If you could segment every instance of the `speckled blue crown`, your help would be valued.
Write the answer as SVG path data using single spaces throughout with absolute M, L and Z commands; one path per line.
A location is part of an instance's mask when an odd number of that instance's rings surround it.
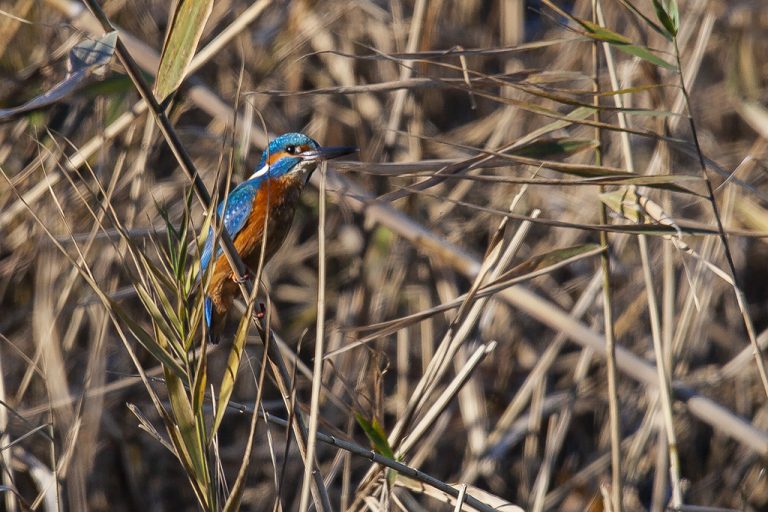
M 315 140 L 301 133 L 287 133 L 277 137 L 269 143 L 267 148 L 263 153 L 256 169 L 261 169 L 266 163 L 268 155 L 283 151 L 287 146 L 291 145 L 298 146 L 307 145 L 314 149 L 318 149 L 320 146 Z

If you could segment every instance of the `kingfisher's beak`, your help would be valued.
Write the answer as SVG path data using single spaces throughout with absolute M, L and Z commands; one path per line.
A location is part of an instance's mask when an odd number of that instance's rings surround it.
M 333 159 L 342 156 L 353 153 L 358 151 L 358 148 L 349 146 L 344 146 L 340 147 L 322 147 L 316 150 L 310 150 L 302 152 L 299 157 L 306 161 L 321 161 Z

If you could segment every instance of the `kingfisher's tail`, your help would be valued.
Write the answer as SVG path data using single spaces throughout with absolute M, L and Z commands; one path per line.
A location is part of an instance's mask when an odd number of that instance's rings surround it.
M 206 296 L 204 302 L 204 317 L 206 328 L 206 333 L 207 341 L 212 344 L 216 344 L 219 342 L 226 318 L 226 316 L 218 313 L 215 309 L 213 301 L 210 297 Z

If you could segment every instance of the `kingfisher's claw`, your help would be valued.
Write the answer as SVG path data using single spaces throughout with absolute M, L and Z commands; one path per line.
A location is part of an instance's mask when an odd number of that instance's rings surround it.
M 260 310 L 255 313 L 255 318 L 259 320 L 263 319 L 266 315 L 266 308 L 264 303 L 259 303 L 259 309 Z
M 249 273 L 246 271 L 241 277 L 234 273 L 232 275 L 232 280 L 237 284 L 242 284 L 246 283 L 249 278 Z

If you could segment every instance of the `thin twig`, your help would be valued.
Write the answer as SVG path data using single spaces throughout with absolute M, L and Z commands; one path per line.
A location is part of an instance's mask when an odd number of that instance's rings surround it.
M 710 202 L 717 225 L 720 239 L 722 244 L 733 283 L 733 288 L 746 331 L 753 348 L 753 353 L 757 367 L 766 396 L 768 396 L 768 373 L 760 346 L 757 341 L 756 333 L 742 289 L 741 280 L 738 274 L 714 193 L 714 188 L 707 172 L 702 149 L 700 145 L 688 90 L 685 83 L 680 51 L 676 35 L 673 41 L 680 86 L 684 96 L 691 134 L 699 161 L 701 173 L 705 181 Z
M 606 249 L 600 256 L 602 279 L 604 328 L 609 411 L 609 426 L 611 441 L 611 492 L 612 508 L 617 512 L 623 512 L 623 499 L 621 464 L 621 419 L 619 409 L 616 362 L 616 342 L 615 338 L 610 263 L 610 248 L 607 231 L 600 231 L 600 243 Z M 594 99 L 595 109 L 595 120 L 601 122 L 600 105 L 599 44 L 595 41 L 592 46 L 594 80 L 593 85 L 595 93 Z M 595 165 L 602 165 L 602 130 L 596 127 L 596 137 L 598 141 L 598 146 L 595 151 Z M 599 223 L 608 224 L 607 205 L 601 201 L 599 212 Z M 598 0 L 592 0 L 592 12 L 593 22 L 598 22 L 600 6 Z M 601 195 L 604 191 L 602 184 L 599 188 Z

